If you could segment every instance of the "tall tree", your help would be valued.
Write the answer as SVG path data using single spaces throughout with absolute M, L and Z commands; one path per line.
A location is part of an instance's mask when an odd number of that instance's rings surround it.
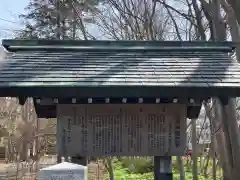
M 28 5 L 25 9 L 27 14 L 21 14 L 20 17 L 25 22 L 25 27 L 21 33 L 19 34 L 19 38 L 38 39 L 38 38 L 51 39 L 74 39 L 78 37 L 86 39 L 91 37 L 87 32 L 85 28 L 84 22 L 89 22 L 89 18 L 86 17 L 84 13 L 85 12 L 92 15 L 97 10 L 97 6 L 102 0 L 69 0 L 44 0 L 46 1 L 38 0 L 31 0 Z
M 168 31 L 170 27 L 169 20 L 164 14 L 162 6 L 158 5 L 156 1 L 140 0 L 142 1 L 132 0 L 108 0 L 104 7 L 99 11 L 95 17 L 96 25 L 99 30 L 101 35 L 109 39 L 120 40 L 163 40 L 167 38 Z

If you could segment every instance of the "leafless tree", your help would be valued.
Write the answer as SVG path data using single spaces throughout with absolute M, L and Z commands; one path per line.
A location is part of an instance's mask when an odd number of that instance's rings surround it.
M 101 11 L 98 12 L 95 17 L 95 22 L 97 27 L 100 31 L 103 36 L 108 39 L 121 40 L 164 40 L 168 35 L 170 26 L 170 19 L 166 15 L 162 7 L 156 1 L 150 2 L 152 1 L 142 0 L 139 1 L 135 0 L 119 0 L 121 1 L 113 0 L 108 0 L 104 7 L 101 7 Z

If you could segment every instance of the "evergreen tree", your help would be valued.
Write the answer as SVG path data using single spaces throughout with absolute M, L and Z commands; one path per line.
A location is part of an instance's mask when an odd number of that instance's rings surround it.
M 32 39 L 37 39 L 41 38 L 48 39 L 74 39 L 78 38 L 82 36 L 87 40 L 88 36 L 85 29 L 83 16 L 82 15 L 83 12 L 87 12 L 91 13 L 97 10 L 97 6 L 102 0 L 31 0 L 28 5 L 25 9 L 28 13 L 20 15 L 20 18 L 24 20 L 25 26 L 17 38 Z

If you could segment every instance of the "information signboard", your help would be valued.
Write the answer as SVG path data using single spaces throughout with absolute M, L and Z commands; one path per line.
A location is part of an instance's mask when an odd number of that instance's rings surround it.
M 121 105 L 105 104 L 97 105 L 93 104 L 83 105 L 63 105 L 59 104 L 57 108 L 57 135 L 58 153 L 63 156 L 74 156 L 78 155 L 85 156 L 143 156 L 184 155 L 186 143 L 186 106 L 178 104 L 168 104 L 164 105 L 156 104 L 151 104 L 133 105 L 127 104 Z

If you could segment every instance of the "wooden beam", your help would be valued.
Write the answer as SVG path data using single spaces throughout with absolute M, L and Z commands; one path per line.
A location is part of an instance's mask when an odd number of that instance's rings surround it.
M 171 97 L 184 98 L 205 99 L 209 97 L 220 97 L 224 96 L 233 97 L 239 97 L 240 93 L 239 88 L 231 87 L 183 87 L 185 86 L 177 87 L 173 87 L 143 86 L 105 86 L 87 87 L 83 87 L 67 86 L 69 87 L 60 86 L 54 85 L 56 86 L 48 86 L 50 87 L 42 86 L 34 86 L 28 87 L 30 86 L 12 87 L 0 87 L 0 97 L 49 97 L 49 98 L 53 97 L 64 98 L 75 98 L 98 97 L 102 97 L 106 98 L 111 97 L 115 98 L 118 97 L 146 97 L 150 98 L 163 97 L 173 98 Z

